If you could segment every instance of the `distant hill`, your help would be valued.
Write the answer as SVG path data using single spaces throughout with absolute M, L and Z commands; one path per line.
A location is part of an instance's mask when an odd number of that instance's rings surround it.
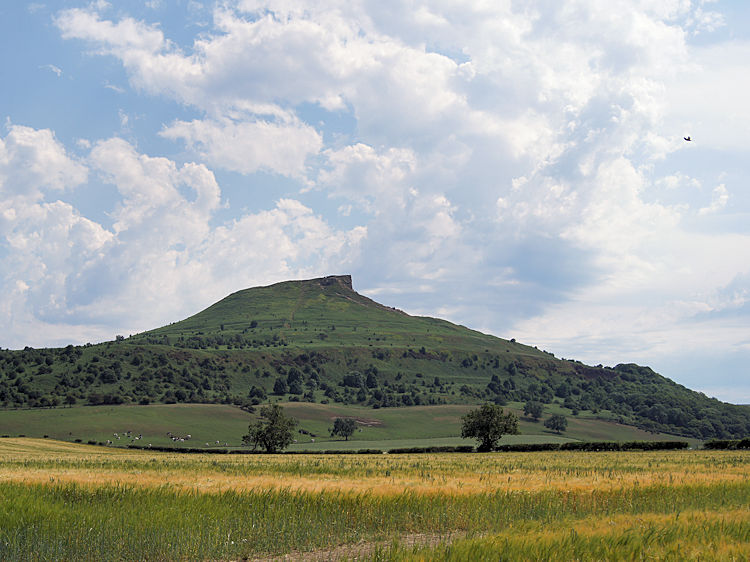
M 596 417 L 646 429 L 702 439 L 740 437 L 750 434 L 750 407 L 726 404 L 683 387 L 645 367 L 625 363 L 614 367 L 588 366 L 576 361 L 557 359 L 552 354 L 517 342 L 497 338 L 439 319 L 411 316 L 354 292 L 350 276 L 331 276 L 303 281 L 291 281 L 239 291 L 187 319 L 157 329 L 102 344 L 0 352 L 0 405 L 4 408 L 35 408 L 105 404 L 196 403 L 234 404 L 249 410 L 268 399 L 368 406 L 374 408 L 443 404 L 513 403 L 541 402 L 547 412 L 561 412 L 570 417 Z

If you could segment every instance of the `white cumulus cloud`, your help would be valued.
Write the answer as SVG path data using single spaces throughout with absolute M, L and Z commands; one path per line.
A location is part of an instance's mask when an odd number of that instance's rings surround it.
M 306 170 L 306 159 L 317 154 L 322 146 L 321 137 L 314 128 L 298 122 L 284 123 L 276 123 L 262 120 L 238 121 L 224 119 L 212 120 L 176 121 L 163 131 L 162 135 L 168 138 L 184 140 L 191 149 L 196 150 L 202 159 L 214 166 L 246 174 L 250 174 L 260 170 L 266 170 L 293 177 L 304 177 Z
M 324 274 L 339 265 L 355 260 L 368 229 L 361 227 L 339 230 L 297 200 L 281 198 L 272 209 L 247 214 L 224 224 L 212 223 L 221 204 L 221 190 L 212 172 L 204 164 L 188 163 L 180 165 L 166 158 L 144 155 L 123 139 L 113 138 L 95 143 L 85 161 L 73 160 L 48 130 L 14 127 L 0 143 L 0 246 L 4 266 L 0 286 L 6 295 L 0 308 L 3 324 L 8 327 L 11 345 L 37 345 L 52 338 L 53 326 L 66 327 L 65 337 L 95 339 L 150 328 L 172 319 L 174 314 L 186 315 L 239 288 L 295 277 Z M 114 221 L 111 230 L 81 215 L 71 204 L 54 197 L 69 189 L 85 186 L 89 181 L 102 181 L 115 186 L 119 198 L 111 214 Z

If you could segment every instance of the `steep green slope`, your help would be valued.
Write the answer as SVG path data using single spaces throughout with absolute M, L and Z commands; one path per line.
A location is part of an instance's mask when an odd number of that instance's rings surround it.
M 353 291 L 350 276 L 331 276 L 307 281 L 293 281 L 240 291 L 229 296 L 190 318 L 131 338 L 131 342 L 163 343 L 180 347 L 197 348 L 221 347 L 246 348 L 279 345 L 316 349 L 351 347 L 409 348 L 416 345 L 444 351 L 486 352 L 490 346 L 496 352 L 543 357 L 544 353 L 532 348 L 497 338 L 439 319 L 411 316 L 393 308 L 386 307 Z
M 272 399 L 385 408 L 421 405 L 496 403 L 536 401 L 543 403 L 546 411 L 580 419 L 600 418 L 643 428 L 699 438 L 740 437 L 750 434 L 750 407 L 730 405 L 691 391 L 640 366 L 590 367 L 574 361 L 560 360 L 542 350 L 487 335 L 435 318 L 415 317 L 382 305 L 353 291 L 350 276 L 334 276 L 304 281 L 294 281 L 239 291 L 188 319 L 151 331 L 99 345 L 38 350 L 0 351 L 0 406 L 7 408 L 92 404 L 205 403 L 235 404 L 247 409 Z

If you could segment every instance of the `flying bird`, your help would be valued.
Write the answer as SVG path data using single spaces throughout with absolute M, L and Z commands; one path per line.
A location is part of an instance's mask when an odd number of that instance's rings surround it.
M 690 141 L 692 140 L 690 136 L 686 136 L 688 137 L 683 137 L 685 141 L 691 142 Z

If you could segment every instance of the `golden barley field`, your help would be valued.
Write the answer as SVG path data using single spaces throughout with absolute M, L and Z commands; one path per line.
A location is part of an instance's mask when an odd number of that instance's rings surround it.
M 532 560 L 687 559 L 745 560 L 750 558 L 750 451 L 548 452 L 531 453 L 362 455 L 239 455 L 179 454 L 98 447 L 48 440 L 0 438 L 0 560 L 140 559 L 147 560 L 331 559 L 416 560 Z

